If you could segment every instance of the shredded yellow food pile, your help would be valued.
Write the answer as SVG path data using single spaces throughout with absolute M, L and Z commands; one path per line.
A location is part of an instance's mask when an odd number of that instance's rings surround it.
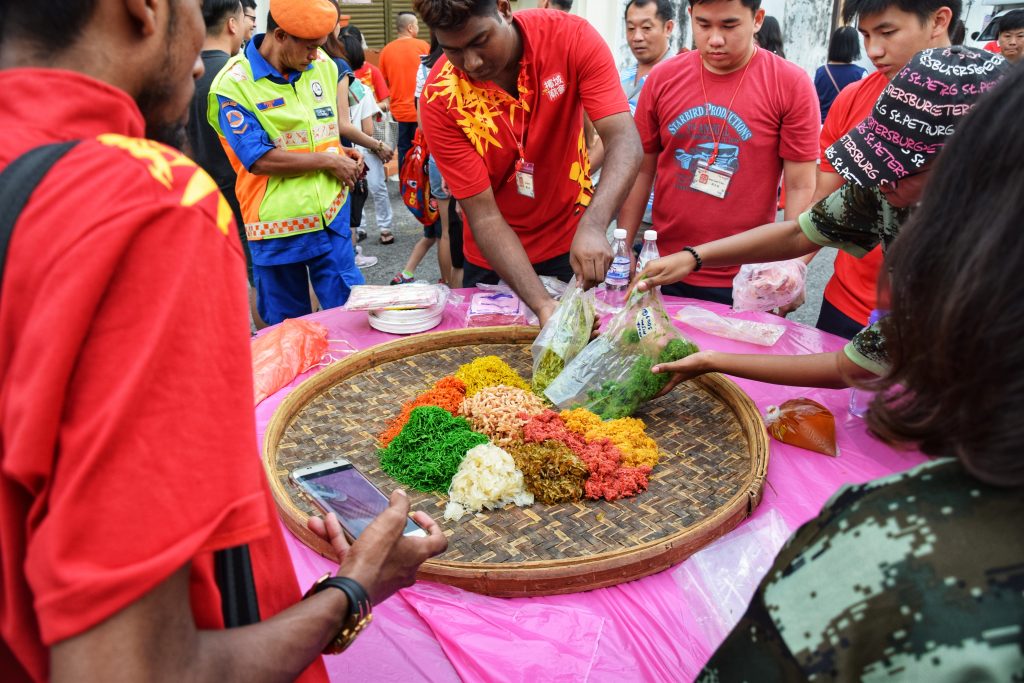
M 468 396 L 463 402 L 460 414 L 466 417 L 475 430 L 490 437 L 495 445 L 504 446 L 522 439 L 522 428 L 529 418 L 542 412 L 545 408 L 543 400 L 525 389 L 506 386 L 483 387 L 474 396 Z
M 504 361 L 497 356 L 491 355 L 478 358 L 467 364 L 462 365 L 454 375 L 466 384 L 466 396 L 471 397 L 485 387 L 491 387 L 501 385 L 518 388 L 529 391 L 531 385 L 526 381 Z
M 629 467 L 646 466 L 652 468 L 659 462 L 659 452 L 656 442 L 645 433 L 645 426 L 641 419 L 626 417 L 601 423 L 588 429 L 585 436 L 588 442 L 603 438 L 609 439 L 622 453 L 622 465 Z
M 601 424 L 601 418 L 592 412 L 584 408 L 577 408 L 570 410 L 565 410 L 561 411 L 560 415 L 567 429 L 572 432 L 584 436 L 591 429 Z
M 534 496 L 526 490 L 523 474 L 516 467 L 514 459 L 504 450 L 490 443 L 476 446 L 468 451 L 452 481 L 449 491 L 450 500 L 444 511 L 445 519 L 457 521 L 468 512 L 479 512 L 483 509 L 498 509 L 510 503 L 521 506 L 534 504 Z

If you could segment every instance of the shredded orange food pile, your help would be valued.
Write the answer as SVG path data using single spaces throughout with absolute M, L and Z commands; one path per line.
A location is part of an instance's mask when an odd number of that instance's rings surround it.
M 643 466 L 653 468 L 659 461 L 659 452 L 656 442 L 645 433 L 645 424 L 637 418 L 625 417 L 601 423 L 588 429 L 584 437 L 589 441 L 594 441 L 602 438 L 607 439 L 622 452 L 622 465 L 628 467 L 639 467 Z
M 462 380 L 452 377 L 446 377 L 437 381 L 432 388 L 404 404 L 400 413 L 379 436 L 380 443 L 385 447 L 399 434 L 408 421 L 411 413 L 414 408 L 422 406 L 435 406 L 445 409 L 454 416 L 458 416 L 465 397 L 466 387 Z
M 467 364 L 462 365 L 455 373 L 455 377 L 461 380 L 465 383 L 467 397 L 472 397 L 483 388 L 502 385 L 530 391 L 530 385 L 514 370 L 504 361 L 497 356 L 491 355 L 478 358 Z

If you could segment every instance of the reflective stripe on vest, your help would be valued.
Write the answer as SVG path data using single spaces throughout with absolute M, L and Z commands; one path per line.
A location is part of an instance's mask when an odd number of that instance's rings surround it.
M 245 227 L 247 239 L 251 241 L 280 237 L 314 231 L 322 229 L 320 216 L 312 215 L 291 219 L 253 223 L 247 223 Z M 344 205 L 347 197 L 341 192 L 324 212 L 324 216 L 327 226 L 331 223 Z
M 337 66 L 321 49 L 309 69 L 292 84 L 276 84 L 268 78 L 253 80 L 251 65 L 242 53 L 230 59 L 211 84 L 208 120 L 221 136 L 218 95 L 235 102 L 255 116 L 268 137 L 278 149 L 289 152 L 312 152 L 341 153 L 337 114 Z M 295 177 L 262 176 L 251 174 L 241 166 L 236 191 L 242 208 L 248 240 L 257 240 L 283 237 L 321 230 L 336 218 L 347 197 L 347 192 L 338 179 L 326 171 L 318 171 Z

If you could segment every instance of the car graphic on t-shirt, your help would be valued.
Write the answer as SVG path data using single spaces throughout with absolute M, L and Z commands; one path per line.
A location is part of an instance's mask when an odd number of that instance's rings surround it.
M 675 156 L 682 169 L 689 170 L 695 170 L 695 164 L 702 160 L 706 162 L 710 159 L 715 147 L 715 143 L 703 143 L 697 145 L 693 150 L 687 151 L 680 149 L 676 149 Z M 739 146 L 727 144 L 719 144 L 717 157 L 714 166 L 734 174 L 738 169 Z M 692 164 L 694 168 L 690 169 Z

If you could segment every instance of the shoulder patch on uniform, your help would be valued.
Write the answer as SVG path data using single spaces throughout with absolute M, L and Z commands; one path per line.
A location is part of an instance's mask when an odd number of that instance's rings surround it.
M 237 62 L 230 67 L 226 73 L 228 77 L 237 82 L 240 82 L 249 80 L 248 76 L 244 67 L 240 62 Z

